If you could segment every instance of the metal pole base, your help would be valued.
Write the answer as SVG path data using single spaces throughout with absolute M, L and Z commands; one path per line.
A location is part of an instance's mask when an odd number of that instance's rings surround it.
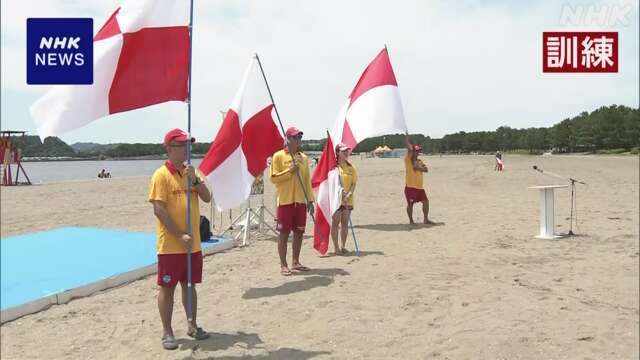
M 248 207 L 241 212 L 227 229 L 222 232 L 221 236 L 238 228 L 239 231 L 232 236 L 234 240 L 234 246 L 241 247 L 247 245 L 247 241 L 251 239 L 251 234 L 264 236 L 271 232 L 276 235 L 279 233 L 269 224 L 265 220 L 264 212 L 266 212 L 274 218 L 276 217 L 263 205 L 260 205 L 257 210 Z

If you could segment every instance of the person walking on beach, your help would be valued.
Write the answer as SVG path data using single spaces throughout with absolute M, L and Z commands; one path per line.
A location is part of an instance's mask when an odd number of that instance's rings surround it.
M 424 224 L 436 224 L 428 219 L 429 210 L 429 201 L 423 186 L 423 173 L 429 172 L 427 166 L 418 157 L 422 149 L 420 145 L 410 143 L 408 131 L 405 135 L 406 140 L 406 144 L 408 151 L 404 159 L 405 167 L 405 179 L 406 185 L 404 190 L 407 203 L 406 211 L 411 225 L 415 225 L 413 218 L 413 205 L 418 202 L 421 202 L 424 216 Z
M 199 199 L 207 203 L 211 200 L 210 191 L 191 165 L 184 164 L 187 158 L 187 142 L 196 140 L 188 137 L 187 133 L 179 129 L 174 129 L 165 134 L 164 143 L 168 159 L 152 176 L 148 199 L 153 205 L 153 210 L 157 220 L 156 232 L 157 236 L 157 253 L 158 261 L 157 282 L 159 286 L 158 307 L 163 328 L 162 345 L 167 350 L 177 349 L 178 343 L 172 330 L 172 315 L 174 303 L 174 294 L 177 283 L 181 285 L 183 306 L 188 314 L 187 303 L 188 292 L 187 275 L 187 251 L 191 248 L 192 280 L 192 321 L 187 324 L 187 335 L 197 340 L 207 339 L 210 335 L 196 324 L 197 307 L 197 294 L 195 288 L 195 283 L 201 283 L 203 263 L 199 227 Z M 191 181 L 191 200 L 190 209 L 191 229 L 187 229 L 187 181 Z
M 271 165 L 270 179 L 276 188 L 277 210 L 277 228 L 279 232 L 278 251 L 280 260 L 281 274 L 285 276 L 292 275 L 292 272 L 307 271 L 310 269 L 301 264 L 299 258 L 301 250 L 303 234 L 306 226 L 306 211 L 313 215 L 313 208 L 314 195 L 311 185 L 309 159 L 300 149 L 302 142 L 303 131 L 291 126 L 286 132 L 287 146 L 273 155 Z M 290 269 L 286 259 L 288 237 L 293 230 L 292 255 L 292 265 Z M 304 183 L 304 189 L 300 185 Z
M 332 220 L 331 235 L 336 255 L 348 254 L 348 251 L 345 247 L 349 228 L 349 221 L 351 212 L 354 208 L 354 201 L 353 196 L 355 189 L 358 175 L 356 169 L 348 160 L 350 148 L 346 144 L 340 143 L 335 147 L 342 188 L 342 195 L 341 193 L 342 204 L 333 216 Z M 338 230 L 340 230 L 340 246 L 338 242 Z

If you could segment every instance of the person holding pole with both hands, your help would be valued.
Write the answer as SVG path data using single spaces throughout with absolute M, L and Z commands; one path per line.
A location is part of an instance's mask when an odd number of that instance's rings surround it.
M 187 225 L 187 197 L 191 198 L 190 219 L 200 219 L 198 198 L 208 204 L 212 198 L 210 192 L 191 164 L 183 164 L 187 159 L 187 150 L 188 142 L 194 142 L 194 138 L 189 139 L 187 133 L 179 129 L 174 129 L 165 134 L 164 143 L 168 159 L 152 176 L 148 199 L 153 205 L 153 210 L 157 220 L 157 253 L 158 261 L 157 282 L 159 286 L 158 307 L 163 327 L 162 346 L 169 351 L 178 348 L 178 343 L 174 335 L 171 323 L 173 309 L 175 288 L 178 282 L 181 284 L 183 305 L 189 319 L 188 298 L 189 292 L 186 254 L 191 253 L 192 277 L 191 295 L 192 299 L 192 315 L 188 324 L 187 335 L 197 340 L 207 339 L 210 335 L 196 324 L 197 297 L 194 283 L 201 283 L 203 262 L 198 221 L 192 221 L 190 231 Z M 192 191 L 187 195 L 187 189 Z
M 308 157 L 300 151 L 302 140 L 303 132 L 295 127 L 291 127 L 285 132 L 287 144 L 285 148 L 275 153 L 272 158 L 270 179 L 276 188 L 277 206 L 277 230 L 279 231 L 278 250 L 280 260 L 281 272 L 282 276 L 290 276 L 294 272 L 310 270 L 299 262 L 303 236 L 306 225 L 306 216 L 307 210 L 313 217 L 314 205 L 314 194 L 312 190 L 309 163 Z M 292 256 L 291 268 L 289 268 L 286 258 L 288 237 L 293 231 Z

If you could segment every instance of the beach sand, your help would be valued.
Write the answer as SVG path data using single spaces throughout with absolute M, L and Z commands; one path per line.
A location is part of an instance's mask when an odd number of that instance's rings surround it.
M 494 172 L 492 156 L 464 156 L 424 157 L 431 170 L 425 177 L 431 204 L 431 220 L 445 223 L 436 227 L 408 227 L 403 193 L 404 171 L 402 159 L 353 159 L 360 173 L 353 218 L 362 256 L 319 257 L 312 248 L 312 238 L 305 238 L 301 259 L 313 271 L 289 277 L 280 276 L 275 239 L 252 241 L 248 247 L 234 249 L 205 258 L 204 283 L 198 287 L 200 325 L 213 334 L 209 340 L 196 342 L 186 336 L 186 318 L 177 295 L 173 322 L 180 349 L 166 352 L 160 345 L 161 326 L 156 304 L 157 290 L 153 276 L 6 323 L 0 328 L 2 359 L 183 359 L 187 358 L 326 359 L 638 359 L 639 346 L 639 179 L 638 156 L 504 156 L 505 172 Z M 155 222 L 151 206 L 146 201 L 149 178 L 134 178 L 80 181 L 1 189 L 2 237 L 65 226 L 88 226 L 153 232 Z M 589 184 L 577 186 L 578 236 L 551 241 L 532 238 L 538 233 L 539 194 L 527 186 L 568 183 L 531 170 L 534 164 L 548 171 L 580 179 Z M 558 233 L 569 231 L 570 190 L 556 190 L 556 221 Z M 266 180 L 266 205 L 273 210 L 273 186 Z M 209 205 L 202 205 L 202 214 L 209 214 Z M 416 206 L 417 221 L 423 218 Z

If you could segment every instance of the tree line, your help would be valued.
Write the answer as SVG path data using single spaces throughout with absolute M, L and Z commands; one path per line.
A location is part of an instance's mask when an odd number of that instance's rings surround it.
M 594 110 L 590 113 L 584 112 L 572 118 L 568 118 L 551 127 L 516 129 L 504 125 L 494 131 L 462 132 L 446 135 L 439 140 L 420 134 L 411 134 L 411 142 L 422 145 L 425 153 L 491 153 L 496 151 L 538 153 L 545 151 L 553 151 L 559 153 L 582 152 L 637 152 L 640 145 L 640 110 L 624 106 L 612 105 Z M 164 156 L 165 152 L 162 144 L 144 143 L 99 145 L 101 144 L 78 144 L 76 149 L 56 137 L 47 137 L 43 143 L 37 135 L 11 138 L 22 150 L 23 156 L 33 157 L 115 158 Z M 404 134 L 394 134 L 366 139 L 357 145 L 353 152 L 369 152 L 380 146 L 385 145 L 391 148 L 403 148 L 405 144 Z M 303 151 L 321 151 L 326 141 L 327 140 L 305 140 L 302 147 Z M 192 153 L 197 156 L 203 156 L 208 150 L 211 143 L 193 143 Z
M 602 107 L 590 113 L 584 112 L 572 118 L 568 118 L 549 128 L 514 129 L 504 125 L 494 131 L 476 132 L 460 132 L 444 136 L 442 139 L 429 139 L 423 145 L 428 152 L 492 152 L 497 150 L 506 151 L 516 151 L 520 150 L 532 153 L 539 153 L 545 151 L 553 151 L 558 153 L 612 151 L 622 152 L 627 151 L 637 152 L 640 145 L 640 110 L 624 106 L 611 105 L 607 107 Z
M 640 110 L 624 106 L 613 105 L 606 107 L 602 107 L 590 113 L 584 112 L 572 118 L 568 118 L 551 127 L 516 129 L 504 125 L 494 131 L 462 132 L 446 135 L 440 139 L 434 139 L 421 134 L 411 135 L 412 142 L 419 144 L 423 147 L 425 153 L 491 153 L 496 151 L 511 152 L 522 152 L 534 154 L 549 151 L 560 153 L 585 152 L 632 152 L 637 153 L 640 146 Z M 404 147 L 405 142 L 403 134 L 396 134 L 367 139 L 356 146 L 355 152 L 368 152 L 373 150 L 378 146 L 386 144 L 390 148 Z

